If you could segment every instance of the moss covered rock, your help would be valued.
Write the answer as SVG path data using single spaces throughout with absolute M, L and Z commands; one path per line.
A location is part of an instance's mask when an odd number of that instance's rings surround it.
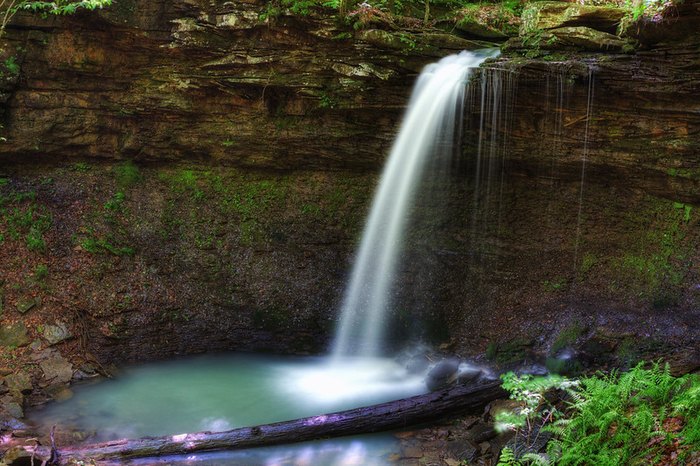
M 620 52 L 624 51 L 628 44 L 618 36 L 586 27 L 563 27 L 549 31 L 556 38 L 557 42 L 564 45 L 573 46 L 588 51 L 601 51 Z
M 527 5 L 522 14 L 521 34 L 530 34 L 538 30 L 547 30 L 565 27 L 574 27 L 581 26 L 605 32 L 614 32 L 625 13 L 623 9 L 612 7 L 605 7 L 587 6 L 570 3 L 544 1 L 546 2 L 534 2 Z
M 0 346 L 9 347 L 19 347 L 28 345 L 30 341 L 27 332 L 27 327 L 21 322 L 5 326 L 0 329 Z

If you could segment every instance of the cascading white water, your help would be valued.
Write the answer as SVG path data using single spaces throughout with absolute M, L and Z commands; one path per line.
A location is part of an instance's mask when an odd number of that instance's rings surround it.
M 390 295 L 411 203 L 427 160 L 441 151 L 453 152 L 462 127 L 462 107 L 470 73 L 485 60 L 497 54 L 497 49 L 477 52 L 465 52 L 447 57 L 426 67 L 417 80 L 406 114 L 382 175 L 363 234 L 361 243 L 344 297 L 341 312 L 341 317 L 334 342 L 333 355 L 338 357 L 351 356 L 373 357 L 381 355 L 387 309 L 390 304 Z

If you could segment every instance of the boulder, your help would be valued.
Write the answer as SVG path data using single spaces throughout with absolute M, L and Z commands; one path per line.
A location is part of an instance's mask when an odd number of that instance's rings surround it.
M 21 347 L 29 344 L 30 340 L 27 334 L 27 329 L 23 322 L 19 322 L 0 328 L 0 346 L 9 347 Z
M 24 417 L 23 407 L 11 396 L 4 396 L 0 401 L 0 410 L 8 415 L 12 418 L 20 418 Z
M 468 367 L 460 370 L 457 379 L 458 383 L 463 384 L 467 384 L 475 382 L 481 377 L 483 372 L 480 368 L 474 367 Z
M 23 393 L 30 392 L 33 387 L 30 375 L 25 372 L 18 372 L 13 374 L 7 375 L 4 380 L 9 390 L 13 392 Z
M 40 362 L 40 366 L 44 374 L 45 379 L 53 384 L 66 383 L 71 380 L 73 373 L 73 365 L 60 355 L 56 355 Z
M 460 363 L 457 359 L 446 359 L 435 365 L 428 373 L 426 379 L 426 385 L 428 389 L 432 391 L 448 386 L 456 381 Z
M 66 340 L 73 336 L 66 324 L 61 322 L 57 322 L 56 325 L 48 325 L 44 327 L 43 336 L 49 345 L 54 345 Z
M 35 307 L 41 304 L 41 299 L 37 297 L 35 298 L 23 298 L 18 301 L 16 305 L 16 310 L 22 314 L 25 314 Z
M 521 35 L 533 34 L 537 31 L 554 29 L 564 27 L 586 27 L 605 32 L 615 32 L 620 21 L 626 13 L 623 9 L 615 7 L 586 6 L 572 3 L 544 1 L 546 2 L 533 2 L 526 6 L 521 17 L 522 21 L 520 31 Z
M 73 393 L 63 382 L 58 384 L 49 386 L 44 391 L 53 399 L 57 401 L 64 401 L 69 399 L 73 397 Z
M 591 51 L 622 52 L 629 45 L 626 41 L 615 35 L 600 31 L 587 27 L 562 27 L 549 31 L 562 45 L 574 46 L 580 49 Z

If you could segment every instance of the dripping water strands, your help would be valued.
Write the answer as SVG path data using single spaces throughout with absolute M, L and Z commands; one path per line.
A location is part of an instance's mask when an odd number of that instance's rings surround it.
M 472 129 L 476 139 L 476 152 L 474 172 L 472 178 L 474 185 L 472 199 L 472 211 L 470 220 L 471 242 L 471 251 L 481 252 L 481 260 L 489 260 L 484 241 L 488 238 L 498 238 L 500 233 L 505 172 L 505 158 L 510 139 L 514 114 L 514 103 L 517 90 L 517 74 L 513 71 L 486 68 L 481 70 L 479 94 L 471 92 L 469 104 L 472 114 L 478 114 L 478 128 Z M 488 265 L 496 267 L 497 263 Z
M 584 139 L 584 143 L 582 157 L 579 195 L 576 233 L 574 249 L 573 272 L 573 276 L 577 277 L 578 257 L 580 244 L 583 206 L 585 179 L 585 174 L 589 148 L 589 135 L 590 123 L 592 115 L 592 108 L 594 93 L 594 81 L 593 68 L 589 66 L 588 71 L 588 83 L 587 104 L 585 120 Z
M 549 168 L 549 174 L 544 176 L 548 179 L 551 189 L 551 195 L 554 200 L 560 195 L 557 191 L 558 167 L 558 162 L 565 152 L 564 137 L 565 124 L 564 123 L 564 116 L 570 89 L 566 85 L 566 74 L 564 70 L 559 70 L 558 72 L 547 76 L 547 89 L 545 93 L 547 100 L 545 114 L 553 116 L 553 121 L 546 120 L 545 132 L 548 136 L 542 139 L 542 143 L 547 142 L 551 152 Z M 553 204 L 548 202 L 546 213 L 547 230 L 551 231 L 560 222 L 560 218 L 556 214 Z M 549 107 L 554 93 L 554 108 Z M 550 88 L 550 80 L 554 81 L 553 89 Z M 552 128 L 550 137 L 549 127 L 550 123 Z M 541 146 L 543 152 L 545 146 Z
M 386 322 L 394 286 L 395 276 L 400 257 L 411 205 L 429 158 L 448 158 L 454 151 L 454 144 L 462 129 L 463 103 L 470 73 L 486 59 L 497 54 L 497 49 L 479 52 L 464 52 L 444 58 L 440 62 L 427 66 L 417 80 L 402 124 L 381 177 L 363 233 L 361 242 L 343 299 L 340 319 L 332 351 L 336 358 L 353 356 L 376 357 L 383 354 Z

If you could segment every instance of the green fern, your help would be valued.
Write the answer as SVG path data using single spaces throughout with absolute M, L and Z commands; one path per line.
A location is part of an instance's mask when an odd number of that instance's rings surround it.
M 521 459 L 521 463 L 523 463 L 534 466 L 552 466 L 553 464 L 552 460 L 548 456 L 543 454 L 533 453 L 525 453 Z
M 516 459 L 515 453 L 512 449 L 508 447 L 504 447 L 501 451 L 497 465 L 498 466 L 521 466 L 521 462 Z
M 535 464 L 616 466 L 622 464 L 651 464 L 668 459 L 668 451 L 676 451 L 678 464 L 684 464 L 691 453 L 700 450 L 700 383 L 700 375 L 691 375 L 675 378 L 667 365 L 641 363 L 625 374 L 614 372 L 581 379 L 578 384 L 561 379 L 555 382 L 526 376 L 520 377 L 509 374 L 504 376 L 504 387 L 511 392 L 511 398 L 525 402 L 520 412 L 498 415 L 496 419 L 505 425 L 508 421 L 513 430 L 534 426 L 551 433 L 553 437 L 547 445 L 547 455 L 526 454 L 518 458 L 512 450 L 502 452 L 501 464 L 512 465 Z M 565 388 L 570 398 L 564 418 L 543 394 L 552 388 Z

